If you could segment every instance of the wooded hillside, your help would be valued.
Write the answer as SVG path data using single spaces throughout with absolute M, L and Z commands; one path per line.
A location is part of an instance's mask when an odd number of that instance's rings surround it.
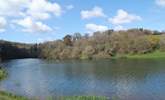
M 11 42 L 4 41 L 0 40 L 0 58 L 3 59 L 25 58 L 32 58 L 36 57 L 48 59 L 86 59 L 105 58 L 109 58 L 113 57 L 117 55 L 130 54 L 134 55 L 135 54 L 142 54 L 151 53 L 157 51 L 165 52 L 165 33 L 163 32 L 153 31 L 142 29 L 131 29 L 124 31 L 120 31 L 108 30 L 104 32 L 96 32 L 91 36 L 87 35 L 89 34 L 83 35 L 79 34 L 81 33 L 76 33 L 73 35 L 66 35 L 63 39 L 59 40 L 52 41 L 39 44 L 27 44 Z

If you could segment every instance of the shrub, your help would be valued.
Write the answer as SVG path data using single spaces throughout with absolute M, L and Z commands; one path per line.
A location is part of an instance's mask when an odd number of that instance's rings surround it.
M 165 35 L 163 35 L 160 39 L 159 46 L 160 44 L 160 49 L 161 51 L 165 51 Z
M 4 79 L 7 75 L 6 71 L 0 67 L 0 80 Z
M 82 58 L 86 58 L 91 59 L 94 53 L 95 53 L 95 49 L 91 46 L 86 46 L 83 52 L 82 53 Z

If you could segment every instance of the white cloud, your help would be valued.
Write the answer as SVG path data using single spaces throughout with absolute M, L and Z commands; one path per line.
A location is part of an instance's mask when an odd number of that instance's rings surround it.
M 60 5 L 58 3 L 54 2 L 54 3 L 47 0 L 0 0 L 0 15 L 7 16 L 15 16 L 26 15 L 28 14 L 32 16 L 32 17 L 36 17 L 36 19 L 39 15 L 41 16 L 45 16 L 42 18 L 47 18 L 52 14 L 56 16 L 60 16 L 62 13 L 62 9 Z
M 30 0 L 0 0 L 0 15 L 3 16 L 16 16 L 20 15 L 22 9 L 23 9 L 28 6 L 26 5 L 30 2 L 27 2 Z
M 56 16 L 60 16 L 62 14 L 62 10 L 61 6 L 57 3 L 52 3 L 47 0 L 0 0 L 0 15 L 7 16 L 5 15 L 9 16 L 13 16 L 14 14 L 14 16 L 18 15 L 16 16 L 23 14 L 28 14 L 35 18 L 37 18 L 39 17 L 40 18 L 38 19 L 42 18 L 44 19 L 49 18 L 50 14 L 54 14 Z M 38 16 L 42 16 L 40 17 Z
M 89 33 L 90 32 L 103 31 L 108 30 L 108 27 L 106 26 L 93 24 L 86 24 L 86 26 L 85 26 Z
M 46 0 L 32 0 L 29 4 L 27 12 L 29 15 L 37 19 L 46 19 L 50 18 L 51 14 L 54 14 L 56 16 L 60 16 L 62 14 L 62 10 L 61 6 L 57 3 L 52 3 Z
M 29 15 L 32 16 L 33 19 L 40 20 L 45 20 L 50 18 L 51 17 L 50 14 L 42 12 L 30 12 Z
M 23 27 L 24 28 L 23 31 L 28 32 L 36 32 L 40 33 L 45 32 L 49 32 L 53 30 L 48 26 L 42 23 L 43 22 L 36 21 L 38 22 L 33 21 L 30 17 L 25 18 L 20 20 L 14 20 L 13 22 Z
M 112 18 L 109 18 L 109 22 L 110 22 L 115 25 L 125 24 L 126 23 L 130 23 L 134 21 L 138 21 L 142 19 L 141 17 L 133 14 L 129 14 L 129 13 L 121 9 L 120 8 L 117 12 L 117 15 Z
M 5 30 L 5 26 L 6 28 L 7 23 L 6 19 L 2 17 L 0 17 L 0 32 L 4 32 Z
M 102 8 L 95 6 L 97 7 L 95 7 L 91 10 L 83 10 L 81 11 L 81 15 L 82 19 L 88 19 L 96 17 L 106 17 L 106 15 L 104 13 Z
M 156 3 L 158 6 L 165 7 L 165 0 L 156 0 Z
M 66 8 L 68 10 L 70 10 L 74 8 L 74 6 L 72 5 L 67 5 Z
M 61 16 L 63 11 L 62 10 L 62 6 L 55 2 L 51 2 L 48 0 L 0 0 L 0 16 L 2 16 L 5 20 L 7 22 L 12 22 L 11 20 L 17 19 L 20 18 L 24 18 L 24 20 L 19 20 L 19 22 L 27 21 L 28 23 L 24 23 L 20 26 L 24 26 L 25 30 L 30 32 L 31 31 L 47 31 L 52 29 L 46 25 L 42 23 L 42 20 L 45 20 L 51 18 L 53 16 Z M 1 22 L 3 21 L 4 22 L 1 17 L 0 21 L 0 31 L 3 31 L 6 30 L 1 28 L 5 24 Z M 25 27 L 24 25 L 26 25 L 29 24 L 31 25 Z M 28 20 L 27 19 L 27 17 L 31 17 Z M 71 10 L 71 5 L 70 8 Z M 7 23 L 10 24 L 12 23 Z

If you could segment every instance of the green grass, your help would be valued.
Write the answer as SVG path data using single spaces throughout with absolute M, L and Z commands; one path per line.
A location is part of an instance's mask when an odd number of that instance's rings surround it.
M 106 97 L 92 96 L 63 96 L 61 97 L 49 97 L 45 100 L 108 100 L 108 98 Z M 41 100 L 39 99 L 28 99 L 24 97 L 20 96 L 13 95 L 13 94 L 1 91 L 0 92 L 0 100 Z M 116 98 L 115 100 L 117 100 Z
M 26 98 L 25 97 L 13 95 L 12 93 L 8 93 L 3 91 L 0 91 L 0 100 L 30 100 Z
M 155 51 L 155 52 L 144 54 L 132 54 L 122 55 L 118 55 L 114 58 L 129 58 L 142 59 L 154 59 L 165 58 L 165 52 Z
M 47 97 L 47 99 L 45 100 L 110 100 L 106 97 L 96 96 L 62 96 L 60 97 Z M 2 91 L 0 91 L 0 100 L 41 100 L 39 99 L 29 99 L 25 97 L 21 96 L 17 96 L 11 93 L 6 92 Z M 119 100 L 117 99 L 111 99 L 114 100 Z
M 92 96 L 63 96 L 65 97 L 61 96 L 63 97 L 50 97 L 45 100 L 108 100 L 108 98 L 106 97 Z

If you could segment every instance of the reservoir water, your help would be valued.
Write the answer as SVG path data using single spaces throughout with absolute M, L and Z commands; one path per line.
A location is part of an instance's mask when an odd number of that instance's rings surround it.
M 144 59 L 140 60 L 136 59 L 104 60 L 82 60 L 84 61 L 78 60 L 56 61 L 48 61 L 40 59 L 18 59 L 14 60 L 6 61 L 2 63 L 8 73 L 8 77 L 4 80 L 0 82 L 0 90 L 7 91 L 19 95 L 38 98 L 45 98 L 51 96 L 105 96 L 111 98 L 117 98 L 120 100 L 165 100 L 165 59 L 158 59 L 154 60 L 150 59 Z

